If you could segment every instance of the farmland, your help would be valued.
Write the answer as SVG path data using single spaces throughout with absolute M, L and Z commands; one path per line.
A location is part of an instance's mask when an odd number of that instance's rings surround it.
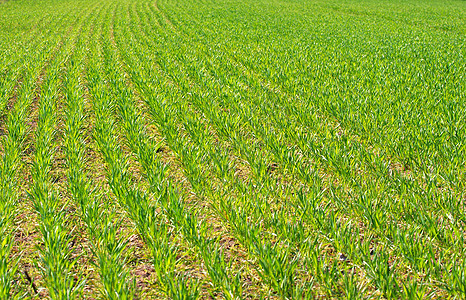
M 0 3 L 0 299 L 313 299 L 318 298 L 381 299 L 466 298 L 466 1 L 408 0 L 292 0 L 9 0 Z

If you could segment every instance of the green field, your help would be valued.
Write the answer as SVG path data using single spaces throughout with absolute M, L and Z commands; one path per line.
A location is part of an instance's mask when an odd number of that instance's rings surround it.
M 342 299 L 465 299 L 466 289 L 466 1 L 459 0 L 12 0 L 0 2 L 0 299 Z

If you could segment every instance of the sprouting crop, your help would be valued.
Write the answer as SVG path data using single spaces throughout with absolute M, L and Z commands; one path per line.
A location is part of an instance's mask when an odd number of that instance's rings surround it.
M 459 1 L 318 0 L 314 1 L 244 0 L 124 0 L 0 1 L 0 254 L 0 299 L 308 299 L 323 298 L 372 299 L 466 298 L 466 72 L 465 45 L 466 3 Z

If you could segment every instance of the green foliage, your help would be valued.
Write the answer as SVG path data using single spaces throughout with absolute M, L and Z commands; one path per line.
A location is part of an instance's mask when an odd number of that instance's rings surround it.
M 47 1 L 18 0 L 0 3 L 0 139 L 0 298 L 40 297 L 18 283 L 24 258 L 15 247 L 15 228 L 20 222 L 20 204 L 34 212 L 38 236 L 34 242 L 39 257 L 34 266 L 40 273 L 40 291 L 52 299 L 76 299 L 95 296 L 107 299 L 137 299 L 149 296 L 176 299 L 220 298 L 243 299 L 385 298 L 390 299 L 465 298 L 465 229 L 466 135 L 464 2 L 456 1 L 317 0 L 313 1 L 246 0 L 186 1 L 177 0 Z M 144 288 L 134 268 L 134 259 L 150 263 L 155 279 Z M 133 256 L 132 234 L 141 239 L 143 258 Z M 79 251 L 72 245 L 81 240 L 90 251 Z M 91 276 L 80 267 L 82 260 L 90 264 Z M 22 195 L 26 192 L 31 197 L 24 205 Z

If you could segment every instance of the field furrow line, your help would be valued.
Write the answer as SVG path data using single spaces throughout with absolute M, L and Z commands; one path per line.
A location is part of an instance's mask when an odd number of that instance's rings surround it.
M 31 189 L 28 193 L 32 201 L 32 205 L 37 214 L 37 232 L 41 234 L 40 240 L 43 246 L 39 248 L 40 263 L 36 265 L 41 274 L 40 279 L 36 279 L 36 273 L 28 269 L 29 273 L 26 277 L 33 289 L 31 294 L 42 297 L 47 295 L 53 299 L 62 299 L 68 297 L 77 297 L 84 281 L 82 276 L 71 276 L 67 273 L 74 271 L 76 258 L 73 247 L 72 229 L 66 219 L 68 210 L 66 197 L 63 193 L 63 175 L 60 168 L 61 152 L 59 146 L 61 139 L 57 133 L 60 127 L 59 113 L 60 109 L 60 81 L 58 73 L 64 62 L 73 51 L 75 40 L 81 25 L 78 17 L 73 24 L 63 31 L 52 58 L 47 62 L 40 76 L 40 89 L 37 93 L 38 100 L 37 107 L 30 113 L 32 127 L 30 134 L 34 134 L 35 140 L 31 146 L 33 152 L 31 156 L 32 161 L 30 173 L 32 178 Z M 47 288 L 47 292 L 40 286 L 42 281 Z M 30 268 L 28 263 L 24 262 L 25 268 Z M 67 34 L 71 34 L 67 39 L 63 36 Z M 29 244 L 27 250 L 33 245 Z

